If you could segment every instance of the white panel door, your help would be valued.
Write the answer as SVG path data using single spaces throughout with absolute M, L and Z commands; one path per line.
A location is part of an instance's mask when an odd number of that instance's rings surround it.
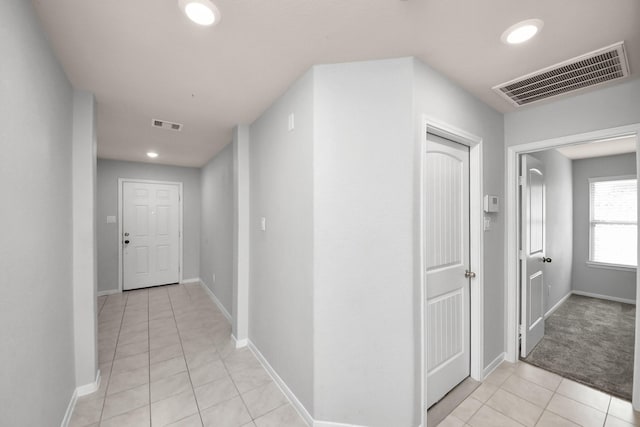
M 469 241 L 469 151 L 468 147 L 428 134 L 424 181 L 426 224 L 425 249 L 426 281 L 427 285 L 426 306 L 427 325 L 426 332 L 427 384 L 427 408 L 435 403 L 470 374 L 470 280 L 468 276 L 470 252 Z
M 121 243 L 123 247 L 123 289 L 127 290 L 172 283 L 177 283 L 179 279 L 179 185 L 136 182 L 124 182 L 122 192 L 122 210 L 123 214 Z
M 545 327 L 544 316 L 545 306 L 544 302 L 545 276 L 545 265 L 552 260 L 546 257 L 545 250 L 545 189 L 543 164 L 537 159 L 529 155 L 522 155 L 521 160 L 522 182 L 522 194 L 521 285 L 521 356 L 526 357 L 544 335 Z

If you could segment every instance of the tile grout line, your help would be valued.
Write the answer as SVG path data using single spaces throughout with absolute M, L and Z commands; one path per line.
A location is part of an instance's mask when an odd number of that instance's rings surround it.
M 111 380 L 111 376 L 113 369 L 113 364 L 115 360 L 115 356 L 119 345 L 120 334 L 122 330 L 126 308 L 128 304 L 129 295 L 127 293 L 125 300 L 124 306 L 122 310 L 122 314 L 118 334 L 116 341 L 116 345 L 111 361 L 111 368 L 108 381 L 105 387 L 105 393 L 102 404 L 102 408 L 100 414 L 99 423 L 102 423 L 103 419 L 104 409 L 108 395 L 109 387 Z
M 148 350 L 148 380 L 149 378 L 148 387 L 149 402 L 148 406 L 149 420 L 149 424 L 152 425 L 151 415 L 151 405 L 152 401 L 151 394 L 151 360 L 150 358 L 151 352 L 150 325 L 150 294 L 151 293 L 147 292 L 147 328 Z
M 170 304 L 174 322 L 176 326 L 176 330 L 179 338 L 180 344 L 182 351 L 182 355 L 185 363 L 187 374 L 191 388 L 192 393 L 196 406 L 198 415 L 201 423 L 204 427 L 204 423 L 195 391 L 195 387 L 194 387 L 189 368 L 186 358 L 186 354 L 184 348 L 182 337 L 175 314 L 175 312 L 171 295 L 168 291 L 169 304 Z M 189 297 L 189 302 L 191 302 L 191 298 L 188 292 L 185 287 L 186 292 Z M 193 414 L 188 415 L 192 416 Z

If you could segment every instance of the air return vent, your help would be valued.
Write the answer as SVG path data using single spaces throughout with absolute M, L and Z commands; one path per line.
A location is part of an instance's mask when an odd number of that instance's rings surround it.
M 152 126 L 158 128 L 159 128 L 176 131 L 181 131 L 183 126 L 182 124 L 174 123 L 166 121 L 156 119 L 152 119 Z
M 596 86 L 606 82 L 623 78 L 629 76 L 629 69 L 623 42 L 615 44 L 541 70 L 492 88 L 515 106 L 522 106 L 553 97 L 573 92 L 580 89 Z

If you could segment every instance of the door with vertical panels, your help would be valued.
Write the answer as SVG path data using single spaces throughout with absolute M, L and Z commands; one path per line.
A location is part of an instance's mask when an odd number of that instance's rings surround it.
M 545 195 L 544 166 L 541 161 L 530 155 L 523 155 L 521 159 L 522 183 L 522 210 L 523 216 L 522 227 L 521 292 L 521 356 L 525 358 L 544 336 L 545 328 L 544 316 L 545 312 L 545 282 L 545 265 L 552 260 L 545 256 Z
M 469 148 L 428 133 L 426 152 L 424 181 L 425 197 L 425 221 L 426 310 L 427 408 L 435 403 L 470 374 L 470 280 L 465 274 L 469 267 L 470 252 L 469 241 Z
M 179 282 L 179 189 L 177 184 L 161 184 L 141 182 L 124 182 L 122 192 L 122 202 L 123 210 L 121 243 L 123 247 L 123 289 L 127 290 Z

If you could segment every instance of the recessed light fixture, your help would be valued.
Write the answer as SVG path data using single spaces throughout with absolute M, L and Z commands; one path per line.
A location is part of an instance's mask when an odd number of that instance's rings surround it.
M 156 158 L 158 157 L 158 153 L 151 151 L 150 151 L 146 153 L 148 157 L 152 158 Z
M 510 27 L 502 34 L 501 39 L 505 44 L 520 44 L 534 37 L 542 28 L 544 24 L 542 20 L 538 19 L 529 19 L 515 24 Z
M 179 6 L 188 18 L 197 24 L 205 26 L 210 26 L 219 22 L 221 17 L 218 8 L 209 0 L 178 0 Z

